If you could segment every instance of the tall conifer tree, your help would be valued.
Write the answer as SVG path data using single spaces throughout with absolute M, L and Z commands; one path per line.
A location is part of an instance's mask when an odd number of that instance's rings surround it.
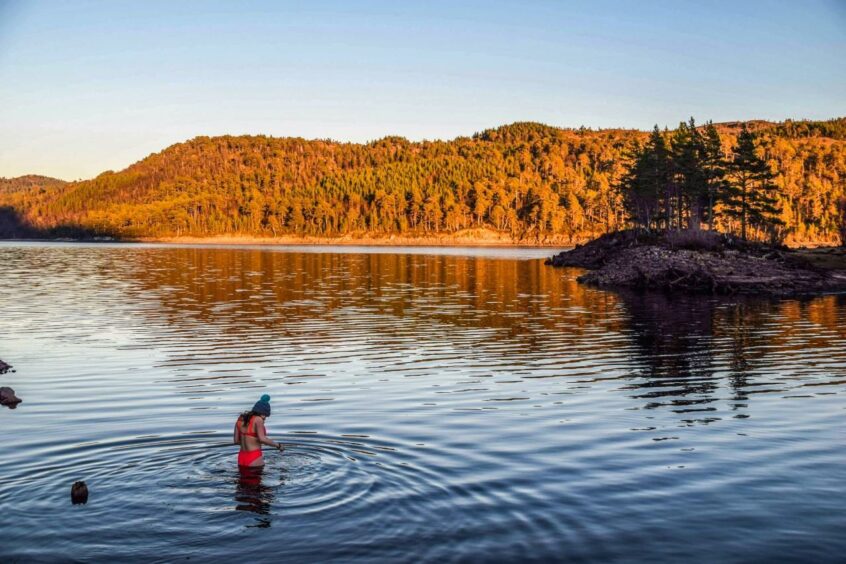
M 703 138 L 704 154 L 703 167 L 707 196 L 707 218 L 709 230 L 714 230 L 715 210 L 714 206 L 717 197 L 725 186 L 725 178 L 727 171 L 727 163 L 722 152 L 722 143 L 718 131 L 710 120 L 705 127 Z
M 643 227 L 650 228 L 654 222 L 659 220 L 659 214 L 665 218 L 667 228 L 669 228 L 672 216 L 672 207 L 670 199 L 672 195 L 672 164 L 671 155 L 664 136 L 656 124 L 645 146 L 636 145 L 629 155 L 630 165 L 621 178 L 620 187 L 624 193 L 625 203 L 630 218 Z M 662 197 L 664 207 L 661 211 Z
M 678 227 L 682 228 L 684 224 L 684 209 L 689 211 L 688 228 L 699 229 L 704 211 L 707 204 L 707 182 L 704 163 L 706 155 L 705 140 L 696 128 L 694 119 L 690 118 L 688 123 L 681 122 L 672 139 L 672 158 L 675 182 L 678 188 L 677 201 Z
M 776 215 L 780 212 L 776 206 L 777 200 L 774 194 L 777 186 L 772 182 L 774 175 L 765 161 L 755 153 L 754 136 L 744 124 L 738 137 L 737 145 L 729 168 L 730 178 L 723 191 L 724 210 L 727 215 L 739 219 L 741 224 L 741 238 L 746 240 L 748 224 L 752 223 L 765 228 L 772 229 L 781 222 Z

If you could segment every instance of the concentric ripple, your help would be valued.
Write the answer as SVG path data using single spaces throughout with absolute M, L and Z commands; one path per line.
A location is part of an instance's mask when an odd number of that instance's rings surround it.
M 91 245 L 0 243 L 0 357 L 17 370 L 0 376 L 24 401 L 16 410 L 0 409 L 0 561 L 314 561 L 767 561 L 837 561 L 844 552 L 846 368 L 846 295 L 782 301 L 694 298 L 598 291 L 577 284 L 578 271 L 546 268 L 538 250 L 205 248 L 152 245 Z M 268 450 L 263 471 L 239 471 L 231 435 L 236 417 L 266 392 L 272 397 L 268 433 L 287 446 L 283 453 Z M 84 479 L 91 490 L 88 505 L 70 505 L 70 485 Z

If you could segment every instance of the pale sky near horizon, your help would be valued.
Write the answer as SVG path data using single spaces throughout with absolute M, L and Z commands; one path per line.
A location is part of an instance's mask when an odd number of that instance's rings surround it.
M 846 0 L 776 1 L 500 1 L 364 2 L 354 1 L 206 2 L 0 0 L 0 177 L 35 173 L 67 179 L 90 178 L 107 169 L 118 170 L 174 143 L 200 135 L 255 134 L 366 141 L 396 134 L 415 139 L 447 139 L 516 121 L 537 121 L 557 126 L 651 128 L 653 124 L 672 126 L 692 115 L 700 122 L 754 119 L 826 119 L 846 115 Z

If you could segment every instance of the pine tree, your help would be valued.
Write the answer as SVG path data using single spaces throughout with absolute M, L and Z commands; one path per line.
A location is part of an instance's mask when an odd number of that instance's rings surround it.
M 618 187 L 624 196 L 624 203 L 629 219 L 637 225 L 649 229 L 657 209 L 659 198 L 657 190 L 645 181 L 649 164 L 650 153 L 648 148 L 635 143 L 630 152 L 625 155 L 629 163 L 620 180 Z
M 714 205 L 717 196 L 725 186 L 725 178 L 727 171 L 727 163 L 723 155 L 721 139 L 717 130 L 711 120 L 706 125 L 703 137 L 704 154 L 703 167 L 707 196 L 707 218 L 709 230 L 713 230 L 715 217 Z
M 739 135 L 730 166 L 730 180 L 723 190 L 723 201 L 726 214 L 741 221 L 741 238 L 747 240 L 747 228 L 750 223 L 771 230 L 781 222 L 776 215 L 780 212 L 776 206 L 777 200 L 773 194 L 777 186 L 772 182 L 774 175 L 766 162 L 756 154 L 753 135 L 744 124 Z
M 628 156 L 630 163 L 618 184 L 624 195 L 624 201 L 629 216 L 635 223 L 650 229 L 654 221 L 658 219 L 659 213 L 666 219 L 666 228 L 670 227 L 673 214 L 672 209 L 672 164 L 671 155 L 664 136 L 656 124 L 647 143 L 642 147 L 636 144 Z M 661 209 L 662 196 L 664 206 L 663 213 Z
M 653 164 L 650 168 L 656 184 L 663 186 L 664 198 L 664 213 L 666 220 L 665 230 L 669 230 L 673 228 L 676 209 L 674 205 L 678 199 L 678 186 L 674 179 L 674 165 L 672 159 L 672 154 L 666 140 L 669 135 L 667 128 L 661 133 L 656 124 L 649 142 L 654 142 L 655 149 L 652 155 Z
M 683 214 L 685 207 L 689 210 L 688 228 L 699 229 L 707 202 L 708 189 L 704 163 L 706 154 L 705 141 L 696 128 L 694 119 L 690 118 L 689 123 L 680 123 L 672 138 L 672 157 L 674 182 L 677 187 L 677 197 L 676 206 L 679 228 L 683 227 Z

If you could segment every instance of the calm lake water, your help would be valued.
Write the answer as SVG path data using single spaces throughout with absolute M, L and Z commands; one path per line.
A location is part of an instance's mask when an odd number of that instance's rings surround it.
M 82 560 L 399 561 L 843 561 L 846 543 L 846 295 L 796 301 L 748 301 L 624 294 L 585 288 L 574 281 L 579 272 L 543 266 L 548 250 L 293 248 L 240 248 L 0 243 L 0 357 L 17 370 L 0 377 L 25 400 L 15 411 L 0 407 L 0 561 Z M 268 466 L 260 476 L 240 475 L 231 438 L 235 417 L 266 392 L 273 396 L 269 433 L 287 445 L 286 453 L 267 452 Z M 86 480 L 91 492 L 88 505 L 71 506 L 69 490 L 75 480 Z

